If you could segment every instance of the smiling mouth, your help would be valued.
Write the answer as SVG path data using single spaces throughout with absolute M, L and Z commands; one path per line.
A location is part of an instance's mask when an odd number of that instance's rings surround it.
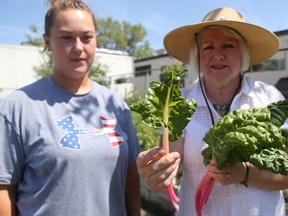
M 79 58 L 75 59 L 70 60 L 75 63 L 80 63 L 85 61 L 86 60 L 82 58 Z
M 226 65 L 212 65 L 211 67 L 214 69 L 223 69 L 227 67 Z

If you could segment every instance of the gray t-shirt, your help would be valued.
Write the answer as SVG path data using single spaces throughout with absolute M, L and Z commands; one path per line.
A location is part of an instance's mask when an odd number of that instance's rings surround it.
M 50 216 L 66 215 L 85 216 L 122 216 L 126 215 L 125 202 L 125 188 L 128 165 L 133 165 L 140 150 L 128 107 L 122 98 L 105 87 L 94 83 L 90 93 L 82 95 L 75 95 L 65 91 L 56 85 L 49 76 L 30 85 L 16 91 L 7 97 L 0 105 L 0 184 L 18 184 L 18 199 L 17 206 L 21 216 L 41 215 Z

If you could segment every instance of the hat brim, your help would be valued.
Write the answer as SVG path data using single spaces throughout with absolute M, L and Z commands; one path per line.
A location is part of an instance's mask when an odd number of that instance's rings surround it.
M 249 50 L 250 56 L 250 65 L 260 63 L 268 59 L 274 55 L 278 51 L 279 47 L 279 40 L 277 36 L 272 32 L 266 29 L 256 25 L 248 23 L 236 21 L 226 20 L 219 20 L 215 21 L 208 21 L 196 24 L 188 25 L 175 29 L 168 33 L 164 38 L 164 46 L 167 52 L 175 58 L 187 64 L 189 64 L 191 47 L 195 40 L 195 33 L 199 33 L 202 28 L 209 26 L 224 26 L 235 30 L 242 35 L 246 42 Z

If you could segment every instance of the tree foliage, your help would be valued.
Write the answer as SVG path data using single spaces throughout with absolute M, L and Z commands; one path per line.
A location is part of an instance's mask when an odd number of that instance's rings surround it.
M 135 127 L 136 133 L 142 150 L 147 150 L 152 148 L 156 146 L 160 143 L 160 133 L 159 129 L 157 129 L 150 127 L 144 123 L 141 119 L 141 115 L 135 112 L 131 112 L 133 123 Z M 135 103 L 142 101 L 141 97 L 137 92 L 133 92 L 131 96 L 127 99 L 127 104 L 130 106 Z
M 35 46 L 44 47 L 44 42 L 41 36 L 39 36 L 39 28 L 35 25 L 30 25 L 29 27 L 30 33 L 25 33 L 26 41 L 21 42 L 21 45 L 28 45 Z
M 180 72 L 184 71 L 185 69 L 185 67 L 181 64 L 173 64 L 171 65 L 167 65 L 165 66 L 161 69 L 160 80 L 162 82 L 165 80 L 166 76 L 167 73 L 171 71 Z
M 94 60 L 94 63 L 90 70 L 89 75 L 90 79 L 100 84 L 105 86 L 109 86 L 109 82 L 107 76 L 108 66 L 104 64 L 99 63 L 96 58 L 96 60 Z
M 124 21 L 121 24 L 118 20 L 113 20 L 110 16 L 106 19 L 99 19 L 97 29 L 97 46 L 100 48 L 105 48 L 113 50 L 119 50 L 123 51 L 127 53 L 131 56 L 138 58 L 144 57 L 148 57 L 153 55 L 153 51 L 148 41 L 144 39 L 147 34 L 146 30 L 141 24 L 133 25 L 128 22 Z

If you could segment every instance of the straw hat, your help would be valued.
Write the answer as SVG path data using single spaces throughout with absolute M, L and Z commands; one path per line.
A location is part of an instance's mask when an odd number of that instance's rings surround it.
M 230 8 L 218 8 L 208 13 L 200 23 L 184 26 L 173 30 L 167 34 L 164 38 L 164 45 L 167 52 L 174 57 L 179 60 L 185 63 L 189 62 L 191 47 L 195 40 L 195 33 L 198 33 L 202 28 L 213 25 L 221 26 L 225 26 L 235 30 L 243 36 L 247 43 L 250 55 L 250 65 L 256 64 L 268 59 L 272 56 L 278 51 L 279 47 L 279 40 L 277 36 L 272 32 L 266 29 L 256 25 L 245 22 L 245 21 L 241 14 L 235 10 Z

